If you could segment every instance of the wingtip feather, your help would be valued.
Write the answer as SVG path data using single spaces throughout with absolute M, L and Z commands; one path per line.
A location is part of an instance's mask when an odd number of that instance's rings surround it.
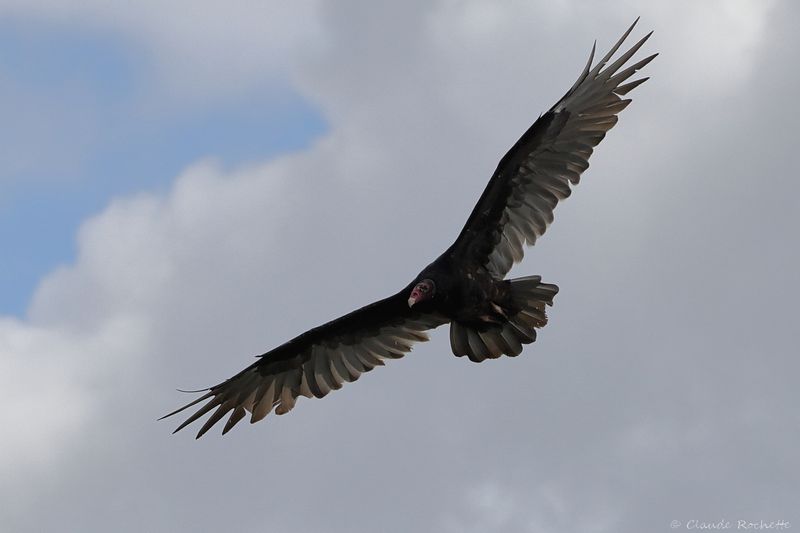
M 199 392 L 206 390 L 210 391 L 208 393 L 177 409 L 169 413 L 164 415 L 157 419 L 157 421 L 163 420 L 167 418 L 175 415 L 213 396 L 210 389 L 202 389 Z

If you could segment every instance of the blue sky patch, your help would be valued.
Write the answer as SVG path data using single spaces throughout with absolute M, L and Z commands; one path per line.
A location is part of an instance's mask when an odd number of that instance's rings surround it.
M 3 252 L 0 268 L 0 313 L 23 316 L 31 295 L 40 279 L 56 266 L 74 260 L 76 231 L 83 220 L 102 209 L 112 197 L 148 190 L 165 190 L 181 170 L 200 158 L 214 157 L 227 166 L 265 160 L 283 153 L 301 150 L 328 129 L 321 113 L 301 97 L 281 84 L 238 95 L 234 101 L 219 99 L 172 113 L 167 106 L 142 105 L 141 96 L 154 83 L 146 51 L 115 35 L 66 32 L 57 27 L 6 21 L 0 24 L 0 108 L 6 126 L 0 132 L 0 248 Z

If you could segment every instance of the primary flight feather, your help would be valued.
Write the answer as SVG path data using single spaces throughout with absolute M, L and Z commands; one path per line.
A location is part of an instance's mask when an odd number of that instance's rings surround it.
M 632 101 L 622 97 L 649 78 L 629 79 L 658 55 L 654 54 L 629 65 L 630 59 L 649 38 L 650 32 L 613 62 L 609 62 L 636 25 L 638 18 L 604 57 L 593 67 L 595 46 L 578 80 L 551 109 L 539 117 L 502 159 L 456 241 L 400 292 L 315 328 L 262 355 L 253 364 L 227 380 L 204 391 L 198 399 L 162 417 L 172 416 L 198 404 L 203 404 L 177 428 L 176 432 L 212 412 L 197 434 L 197 439 L 227 415 L 223 435 L 249 413 L 251 424 L 273 412 L 283 415 L 291 410 L 300 396 L 321 398 L 390 359 L 402 358 L 416 342 L 428 340 L 427 331 L 449 322 L 452 352 L 476 362 L 520 354 L 523 345 L 534 342 L 537 329 L 546 325 L 545 305 L 552 305 L 558 286 L 542 282 L 539 276 L 503 279 L 513 264 L 522 260 L 525 245 L 533 245 L 552 221 L 556 204 L 567 197 L 586 169 L 594 147 L 617 122 L 617 115 Z

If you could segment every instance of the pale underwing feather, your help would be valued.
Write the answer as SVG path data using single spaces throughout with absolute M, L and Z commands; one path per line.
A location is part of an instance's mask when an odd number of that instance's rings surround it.
M 342 387 L 343 383 L 357 380 L 360 375 L 384 364 L 384 360 L 400 358 L 411 350 L 413 343 L 428 340 L 426 331 L 447 322 L 442 316 L 414 313 L 408 318 L 387 318 L 387 323 L 364 331 L 356 330 L 340 337 L 334 335 L 306 345 L 295 352 L 284 355 L 280 360 L 273 360 L 267 353 L 256 363 L 230 379 L 209 389 L 204 395 L 166 416 L 171 416 L 206 401 L 177 428 L 176 432 L 212 412 L 197 434 L 198 439 L 230 412 L 222 433 L 228 433 L 249 411 L 251 424 L 263 419 L 273 410 L 278 416 L 294 409 L 298 396 L 321 398 Z M 409 313 L 404 295 L 399 294 L 352 313 L 364 313 L 382 304 Z
M 591 65 L 596 49 L 593 45 L 588 62 L 573 86 L 547 113 L 541 117 L 503 159 L 454 247 L 482 256 L 476 258 L 498 279 L 502 279 L 514 264 L 522 260 L 525 246 L 534 244 L 544 233 L 553 219 L 553 212 L 558 203 L 571 195 L 571 187 L 579 183 L 581 175 L 589 166 L 588 160 L 594 148 L 617 123 L 618 115 L 631 101 L 620 97 L 642 83 L 646 78 L 622 84 L 656 57 L 656 53 L 629 65 L 630 60 L 649 38 L 652 32 L 645 35 L 616 59 L 609 63 L 634 28 L 635 21 L 595 66 Z M 492 248 L 470 246 L 466 242 L 459 248 L 461 238 L 475 240 L 475 228 L 468 230 L 473 222 Z M 498 200 L 495 190 L 504 192 L 506 203 L 501 213 L 492 208 Z M 498 239 L 486 233 L 499 233 Z

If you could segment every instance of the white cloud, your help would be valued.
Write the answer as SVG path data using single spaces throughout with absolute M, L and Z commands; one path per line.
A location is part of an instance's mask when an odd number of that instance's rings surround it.
M 0 338 L 2 342 L 0 349 L 0 385 L 8 396 L 2 410 L 2 421 L 8 429 L 0 445 L 0 477 L 5 480 L 27 475 L 30 469 L 45 469 L 58 459 L 58 446 L 52 443 L 63 443 L 76 435 L 89 416 L 89 402 L 74 373 L 63 373 L 63 360 L 69 361 L 79 355 L 71 350 L 64 354 L 64 345 L 71 347 L 58 332 L 28 326 L 11 319 L 4 319 L 0 324 Z
M 732 92 L 752 74 L 754 63 L 759 57 L 759 49 L 765 38 L 769 38 L 770 20 L 778 3 L 772 0 L 761 1 L 745 0 L 724 1 L 719 0 L 711 2 L 695 2 L 681 3 L 679 8 L 669 2 L 652 2 L 642 6 L 645 17 L 656 21 L 656 29 L 660 34 L 669 32 L 671 46 L 665 49 L 660 59 L 661 67 L 670 71 L 680 71 L 682 76 L 672 80 L 677 91 L 686 95 L 696 94 L 697 84 L 707 86 L 716 94 Z M 678 8 L 680 24 L 674 24 Z
M 0 417 L 6 429 L 0 447 L 0 491 L 23 498 L 32 496 L 37 480 L 40 484 L 69 463 L 72 455 L 90 431 L 94 436 L 107 434 L 105 429 L 94 427 L 103 408 L 101 401 L 114 392 L 108 388 L 119 375 L 137 376 L 140 372 L 138 355 L 149 350 L 147 323 L 142 317 L 117 316 L 95 325 L 92 331 L 72 331 L 63 325 L 47 327 L 35 326 L 8 319 L 0 320 L 0 386 L 6 396 L 0 411 Z M 80 307 L 81 301 L 72 302 L 73 308 Z

